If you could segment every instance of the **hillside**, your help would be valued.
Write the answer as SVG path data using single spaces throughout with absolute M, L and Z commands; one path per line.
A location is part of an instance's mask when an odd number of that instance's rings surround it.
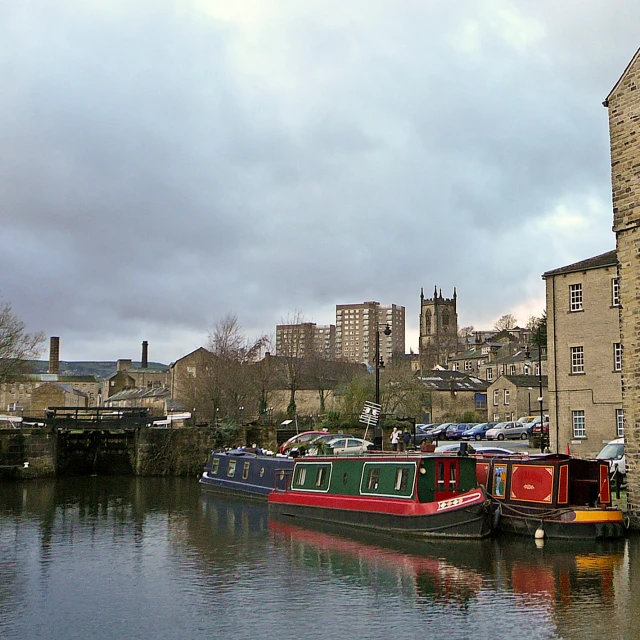
M 100 379 L 108 378 L 116 373 L 116 361 L 65 361 L 61 360 L 59 364 L 60 369 L 59 371 L 60 375 L 72 375 L 76 376 L 93 375 Z M 47 373 L 49 364 L 48 361 L 31 361 L 30 366 L 30 372 L 40 374 Z M 167 369 L 168 365 L 157 363 L 148 363 L 148 369 Z M 133 361 L 131 367 L 136 368 L 141 367 L 141 363 Z

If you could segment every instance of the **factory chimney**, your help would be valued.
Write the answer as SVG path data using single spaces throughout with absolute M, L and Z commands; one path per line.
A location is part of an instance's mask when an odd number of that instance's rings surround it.
M 50 350 L 48 372 L 50 374 L 59 374 L 59 345 L 60 337 L 50 337 Z
M 146 340 L 142 342 L 142 351 L 141 368 L 148 368 L 148 343 Z

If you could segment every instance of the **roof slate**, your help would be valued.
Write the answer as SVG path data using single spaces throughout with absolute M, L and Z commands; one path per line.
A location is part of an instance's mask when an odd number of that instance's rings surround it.
M 543 279 L 552 276 L 577 272 L 606 267 L 615 266 L 617 265 L 617 254 L 615 249 L 606 253 L 550 271 L 545 272 L 542 277 Z

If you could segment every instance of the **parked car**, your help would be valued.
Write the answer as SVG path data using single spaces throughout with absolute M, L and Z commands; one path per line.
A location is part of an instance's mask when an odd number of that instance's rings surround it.
M 542 431 L 543 433 L 548 435 L 549 431 L 549 423 L 547 420 L 543 425 L 539 421 L 531 426 L 531 433 L 534 435 L 540 435 Z
M 361 454 L 367 451 L 374 443 L 360 438 L 348 437 L 339 437 L 333 439 L 326 443 L 327 448 L 335 455 L 352 455 Z
M 486 431 L 486 436 L 487 440 L 521 439 L 525 440 L 529 437 L 530 427 L 516 422 L 501 422 L 494 427 Z
M 322 455 L 328 452 L 327 446 L 330 441 L 339 438 L 350 438 L 354 436 L 346 434 L 328 433 L 324 433 L 324 434 L 316 437 L 306 445 L 306 455 Z
M 529 416 L 523 416 L 517 419 L 516 423 L 517 422 L 521 424 L 527 424 L 535 420 L 536 416 L 532 415 Z
M 540 430 L 541 417 L 539 415 L 532 418 L 533 419 L 525 423 L 530 429 L 535 430 L 536 425 L 538 427 L 537 432 L 541 431 Z M 545 415 L 544 420 L 544 424 L 547 428 L 547 433 L 548 431 L 549 417 Z
M 623 478 L 626 476 L 626 461 L 624 445 L 624 438 L 618 438 L 611 441 L 600 451 L 596 457 L 596 459 L 603 460 L 608 460 L 611 473 L 617 472 L 621 474 Z
M 494 427 L 498 423 L 492 422 L 483 423 L 477 424 L 466 430 L 462 435 L 462 439 L 467 440 L 474 440 L 478 441 L 484 439 L 487 430 Z
M 415 442 L 416 446 L 421 444 L 424 440 L 429 440 L 431 436 L 429 434 L 430 429 L 437 425 L 429 424 L 417 424 L 415 432 Z
M 446 435 L 446 430 L 453 423 L 442 423 L 444 424 L 437 425 L 428 431 L 428 435 L 433 439 L 445 439 Z
M 448 440 L 457 440 L 461 439 L 463 432 L 467 430 L 468 426 L 467 424 L 458 423 L 450 424 L 447 428 L 445 432 L 445 438 Z
M 325 431 L 319 431 L 309 431 L 303 432 L 292 437 L 279 446 L 278 453 L 284 454 L 288 453 L 292 450 L 295 449 L 302 453 L 306 450 L 306 445 L 319 436 L 327 434 Z M 300 451 L 302 447 L 303 451 Z
M 488 446 L 476 446 L 468 445 L 467 450 L 470 455 L 498 456 L 511 455 L 523 455 L 521 454 L 504 448 Z M 449 443 L 436 447 L 435 453 L 450 453 L 457 452 L 460 448 L 460 443 Z

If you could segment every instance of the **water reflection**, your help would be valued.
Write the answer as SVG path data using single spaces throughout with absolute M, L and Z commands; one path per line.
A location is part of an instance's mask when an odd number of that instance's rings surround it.
M 640 620 L 635 603 L 640 595 L 640 541 L 636 538 L 604 544 L 548 541 L 540 550 L 531 539 L 510 538 L 480 541 L 408 541 L 328 525 L 310 527 L 296 520 L 270 518 L 265 504 L 203 494 L 194 480 L 87 478 L 74 480 L 0 484 L 0 638 L 105 638 L 122 637 L 201 638 L 204 632 L 217 637 L 267 637 L 277 628 L 279 638 L 384 637 L 425 638 L 442 635 L 451 638 L 569 638 L 634 637 Z
M 480 573 L 460 562 L 456 563 L 446 557 L 457 555 L 472 563 L 470 556 L 478 557 L 482 552 L 482 542 L 457 545 L 437 544 L 432 543 L 427 546 L 427 553 L 414 543 L 390 539 L 385 539 L 387 546 L 381 545 L 379 533 L 374 537 L 359 532 L 357 539 L 351 537 L 344 531 L 334 530 L 328 525 L 311 529 L 282 520 L 271 518 L 269 528 L 278 544 L 287 550 L 291 557 L 311 568 L 328 571 L 340 576 L 356 577 L 358 584 L 397 593 L 417 599 L 463 603 L 476 596 L 483 584 Z

